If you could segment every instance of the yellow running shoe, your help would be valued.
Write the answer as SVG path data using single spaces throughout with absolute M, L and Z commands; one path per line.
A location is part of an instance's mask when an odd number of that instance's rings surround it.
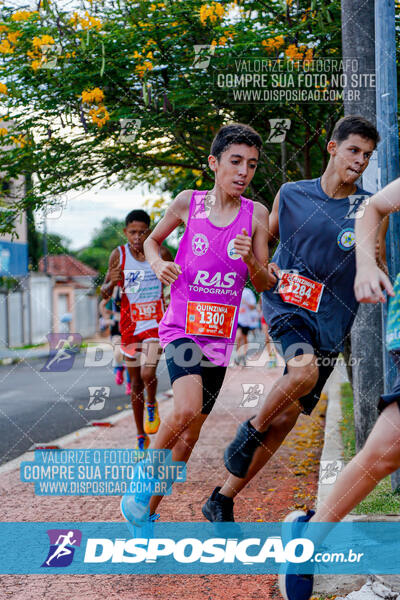
M 143 434 L 139 435 L 137 435 L 137 440 L 135 448 L 137 450 L 143 451 L 147 449 L 149 447 L 150 443 L 150 439 L 147 435 Z
M 158 405 L 156 401 L 154 404 L 145 403 L 146 413 L 146 417 L 144 425 L 144 431 L 148 434 L 153 434 L 157 432 L 159 428 L 160 423 L 160 419 L 158 409 Z

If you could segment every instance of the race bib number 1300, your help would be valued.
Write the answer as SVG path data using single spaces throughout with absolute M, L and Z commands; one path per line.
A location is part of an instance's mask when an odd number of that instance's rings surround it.
M 232 330 L 236 311 L 236 307 L 229 305 L 224 305 L 215 303 L 187 301 L 186 323 L 185 332 L 190 334 L 219 337 L 224 338 L 230 338 L 232 334 Z
M 281 297 L 284 302 L 291 303 L 313 312 L 318 312 L 319 307 L 324 287 L 324 285 L 309 278 L 294 273 L 281 271 L 281 278 L 280 278 L 278 290 Z

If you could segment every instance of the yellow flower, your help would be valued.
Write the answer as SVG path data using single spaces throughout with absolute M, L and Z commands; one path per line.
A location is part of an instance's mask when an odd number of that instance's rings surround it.
M 92 29 L 96 29 L 100 31 L 102 27 L 102 22 L 98 18 L 91 16 L 86 10 L 83 18 L 75 11 L 69 21 L 69 22 L 74 28 L 78 28 L 78 24 L 84 29 L 88 30 Z
M 2 24 L 0 24 L 0 33 L 6 32 L 8 31 L 8 27 L 6 25 Z
M 91 90 L 87 90 L 83 91 L 81 95 L 82 99 L 83 102 L 87 104 L 100 104 L 103 102 L 104 98 L 104 92 L 98 87 Z
M 11 15 L 11 20 L 16 22 L 25 21 L 29 19 L 32 15 L 38 15 L 38 11 L 32 11 L 20 10 L 18 11 L 17 11 Z
M 224 15 L 225 9 L 221 3 L 217 2 L 215 2 L 214 5 L 214 9 L 215 13 L 218 17 L 222 17 Z
M 6 128 L 2 127 L 0 127 L 0 137 L 3 137 L 8 134 L 8 130 Z
M 228 40 L 227 37 L 223 36 L 220 38 L 219 39 L 219 45 L 224 45 L 226 44 Z
M 8 40 L 2 40 L 0 43 L 0 53 L 6 54 L 10 54 L 14 52 L 14 48 L 10 43 Z
M 41 63 L 41 61 L 39 60 L 33 60 L 31 64 L 31 68 L 35 71 L 40 67 Z
M 27 141 L 25 137 L 21 133 L 18 137 L 12 136 L 11 138 L 14 143 L 22 148 L 27 144 Z
M 303 58 L 303 53 L 299 51 L 296 45 L 294 44 L 290 44 L 292 45 L 289 45 L 285 52 L 286 56 L 291 60 L 302 60 Z
M 221 3 L 217 2 L 213 2 L 209 5 L 204 4 L 200 8 L 200 20 L 203 25 L 207 24 L 206 23 L 207 19 L 209 19 L 211 23 L 216 23 L 217 20 L 222 18 L 225 12 L 225 8 Z
M 101 20 L 97 18 L 92 16 L 86 10 L 85 15 L 86 18 L 80 18 L 80 20 L 79 21 L 83 29 L 96 29 L 99 31 L 101 30 L 102 26 Z
M 43 35 L 40 37 L 34 37 L 32 44 L 34 48 L 38 48 L 38 49 L 45 45 L 51 45 L 55 44 L 55 41 L 53 37 L 49 35 Z
M 2 83 L 0 83 L 0 94 L 8 95 L 8 90 L 6 85 Z
M 17 44 L 18 38 L 19 36 L 20 38 L 21 34 L 20 32 L 10 32 L 7 34 L 7 38 L 13 45 Z
M 89 115 L 92 119 L 93 123 L 97 124 L 98 128 L 102 128 L 110 118 L 109 114 L 105 106 L 99 106 L 99 107 L 95 109 L 93 108 L 89 111 Z
M 75 11 L 72 16 L 69 20 L 69 23 L 75 28 L 76 28 L 79 22 L 79 18 L 80 18 L 77 12 Z
M 305 60 L 310 61 L 312 61 L 313 57 L 313 50 L 311 47 L 309 50 L 308 48 L 305 54 Z

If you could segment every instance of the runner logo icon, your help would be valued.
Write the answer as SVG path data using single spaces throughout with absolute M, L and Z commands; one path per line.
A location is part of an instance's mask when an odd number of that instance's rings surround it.
M 200 256 L 204 255 L 208 250 L 209 246 L 209 242 L 207 236 L 201 233 L 198 233 L 193 236 L 192 241 L 192 250 L 195 255 Z
M 145 277 L 145 270 L 124 270 L 124 292 L 133 294 L 139 291 L 141 283 Z
M 262 395 L 264 391 L 264 384 L 252 383 L 242 384 L 243 396 L 242 400 L 239 406 L 242 407 L 252 407 L 252 408 L 257 406 Z
M 348 251 L 355 247 L 355 233 L 354 229 L 350 228 L 346 228 L 340 232 L 337 238 L 337 242 L 340 249 L 344 251 Z
M 233 260 L 236 260 L 240 258 L 240 256 L 236 251 L 234 247 L 234 239 L 232 239 L 228 244 L 227 249 L 227 253 L 229 258 Z
M 40 567 L 56 567 L 56 568 L 69 566 L 73 560 L 75 548 L 80 546 L 82 538 L 82 534 L 80 530 L 70 529 L 52 529 L 47 531 L 48 537 L 49 535 L 50 547 L 46 559 Z
M 108 400 L 110 396 L 110 387 L 106 386 L 89 386 L 88 389 L 90 397 L 87 406 L 85 410 L 92 410 L 99 411 L 103 409 L 105 404 L 106 400 Z
M 44 366 L 42 367 L 41 372 L 64 372 L 70 370 L 73 366 L 76 354 L 80 349 L 82 338 L 80 334 L 72 333 L 53 333 L 47 335 L 50 348 L 48 358 Z

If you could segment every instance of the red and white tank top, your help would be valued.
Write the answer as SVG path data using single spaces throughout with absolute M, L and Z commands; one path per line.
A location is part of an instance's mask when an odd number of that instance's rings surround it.
M 140 261 L 134 258 L 129 249 L 129 243 L 119 247 L 120 259 L 120 266 L 124 275 L 123 281 L 119 282 L 122 289 L 121 298 L 121 315 L 120 328 L 122 336 L 128 332 L 136 335 L 149 329 L 156 328 L 164 313 L 164 308 L 162 296 L 162 285 L 151 268 L 147 261 Z

